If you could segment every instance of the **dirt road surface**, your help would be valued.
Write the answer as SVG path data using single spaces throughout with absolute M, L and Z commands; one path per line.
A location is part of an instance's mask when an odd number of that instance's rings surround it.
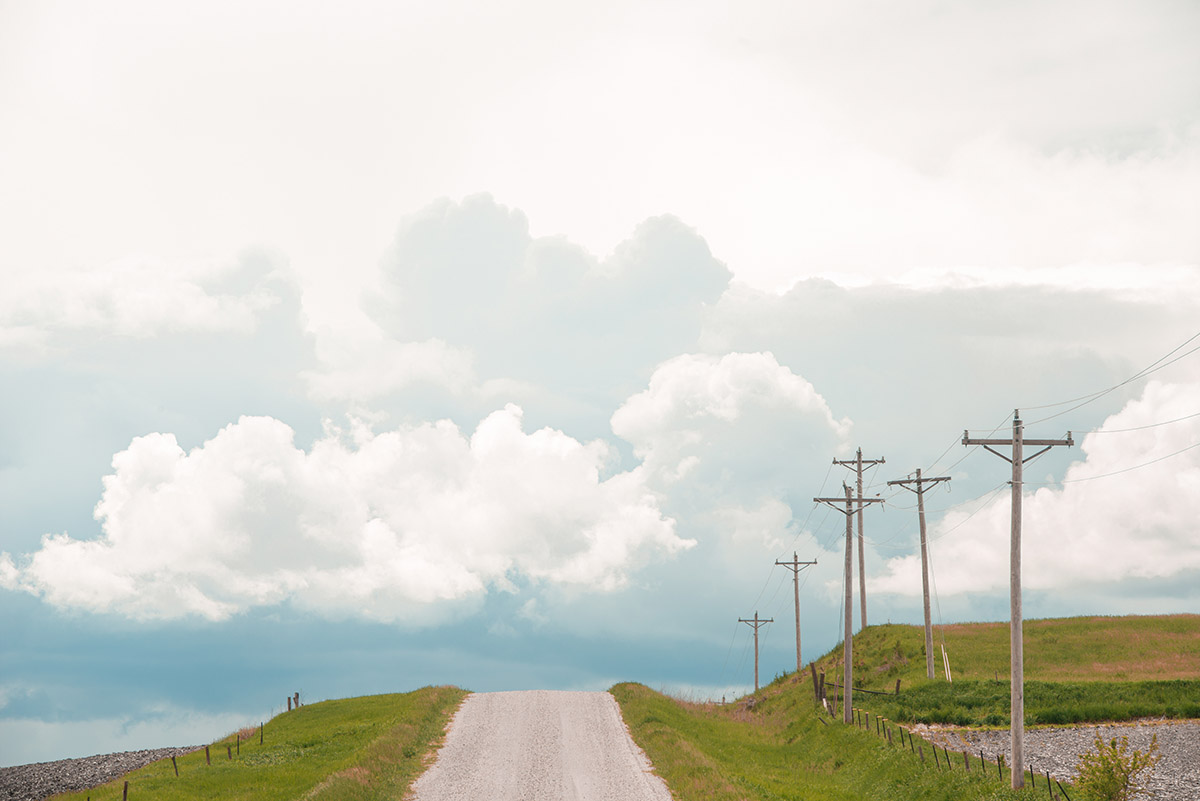
M 672 796 L 627 731 L 614 698 L 606 692 L 525 691 L 471 694 L 457 713 L 435 762 L 414 786 L 416 801 L 669 801 Z

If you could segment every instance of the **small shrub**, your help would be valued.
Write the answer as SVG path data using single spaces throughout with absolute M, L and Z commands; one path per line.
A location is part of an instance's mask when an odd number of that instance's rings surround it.
M 1153 736 L 1147 752 L 1128 749 L 1128 737 L 1114 738 L 1107 744 L 1098 734 L 1095 739 L 1095 750 L 1082 756 L 1077 767 L 1079 776 L 1076 785 L 1086 797 L 1098 801 L 1127 801 L 1136 793 L 1145 789 L 1144 776 L 1159 761 L 1157 737 Z

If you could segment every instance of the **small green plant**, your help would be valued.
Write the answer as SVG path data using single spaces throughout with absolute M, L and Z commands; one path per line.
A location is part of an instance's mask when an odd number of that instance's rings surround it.
M 1153 736 L 1148 751 L 1129 750 L 1128 737 L 1114 738 L 1107 744 L 1098 734 L 1095 739 L 1095 750 L 1081 756 L 1077 769 L 1079 774 L 1076 785 L 1086 797 L 1095 801 L 1127 801 L 1136 793 L 1145 789 L 1145 778 L 1159 760 L 1157 737 Z

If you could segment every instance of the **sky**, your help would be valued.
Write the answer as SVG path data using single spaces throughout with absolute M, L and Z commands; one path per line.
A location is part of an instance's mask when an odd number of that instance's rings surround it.
M 0 560 L 0 766 L 209 740 L 280 711 L 293 691 L 310 701 L 452 683 L 472 689 L 603 689 L 625 679 L 692 697 L 737 696 L 753 685 L 751 631 L 737 619 L 761 615 L 763 681 L 794 668 L 791 573 L 775 560 L 817 560 L 801 574 L 803 658 L 811 661 L 840 642 L 844 516 L 812 500 L 841 494 L 854 474 L 833 460 L 886 459 L 866 472 L 864 496 L 883 499 L 864 514 L 868 623 L 922 621 L 916 499 L 888 480 L 950 476 L 926 494 L 936 623 L 1008 619 L 1010 465 L 962 437 L 1008 437 L 1018 408 L 1031 438 L 1073 438 L 1025 467 L 1023 601 L 1026 617 L 1200 612 L 1200 151 L 1200 7 L 1188 2 L 851 2 L 373 3 L 0 0 Z

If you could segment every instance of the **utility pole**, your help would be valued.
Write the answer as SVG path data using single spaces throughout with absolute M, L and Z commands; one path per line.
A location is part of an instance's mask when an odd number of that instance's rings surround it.
M 1011 704 L 1010 711 L 1011 723 L 1012 789 L 1024 788 L 1023 736 L 1024 732 L 1023 662 L 1023 632 L 1021 576 L 1022 469 L 1024 464 L 1048 451 L 1055 446 L 1074 446 L 1070 431 L 1065 440 L 1025 439 L 1019 410 L 1014 410 L 1012 439 L 974 439 L 964 430 L 963 445 L 981 445 L 987 450 L 1012 464 L 1012 499 L 1010 555 L 1010 603 L 1011 611 L 1010 640 Z M 1025 445 L 1042 448 L 1031 456 L 1025 457 L 1022 450 Z M 992 446 L 1011 446 L 1011 457 L 994 449 Z
M 853 541 L 853 516 L 856 510 L 855 503 L 860 509 L 863 504 L 883 502 L 880 498 L 870 499 L 852 497 L 850 486 L 844 484 L 845 498 L 813 498 L 814 502 L 823 503 L 846 515 L 846 545 L 844 566 L 845 600 L 844 625 L 843 718 L 845 723 L 852 723 L 852 660 L 853 656 L 852 635 L 852 590 L 853 578 L 852 563 Z M 845 502 L 845 510 L 841 509 L 833 504 Z
M 858 552 L 860 595 L 861 628 L 866 629 L 867 623 L 865 580 L 865 568 L 863 522 L 862 508 L 860 507 L 857 514 L 858 540 Z M 883 458 L 876 460 L 864 460 L 862 456 L 862 449 L 858 448 L 855 460 L 833 460 L 834 464 L 854 468 L 857 476 L 857 495 L 861 498 L 863 491 L 863 467 L 886 463 Z
M 759 637 L 758 630 L 763 625 L 774 622 L 773 619 L 760 619 L 756 610 L 753 620 L 745 619 L 739 619 L 739 621 L 751 625 L 754 631 L 754 642 L 755 660 L 754 673 L 755 693 L 759 692 Z
M 794 575 L 795 614 L 796 636 L 796 663 L 797 675 L 801 672 L 802 667 L 801 648 L 801 634 L 799 588 L 799 573 L 804 567 L 817 564 L 816 560 L 803 562 L 799 561 L 795 551 L 791 562 L 775 561 L 775 565 L 787 567 L 793 571 Z
M 916 493 L 918 502 L 918 508 L 922 570 L 922 577 L 927 675 L 929 679 L 935 679 L 932 638 L 928 561 L 925 512 L 923 500 L 924 484 L 935 485 L 940 482 L 952 480 L 948 477 L 923 478 L 921 470 L 917 468 L 915 479 L 887 481 L 888 486 L 897 485 Z M 915 491 L 909 484 L 916 484 Z

